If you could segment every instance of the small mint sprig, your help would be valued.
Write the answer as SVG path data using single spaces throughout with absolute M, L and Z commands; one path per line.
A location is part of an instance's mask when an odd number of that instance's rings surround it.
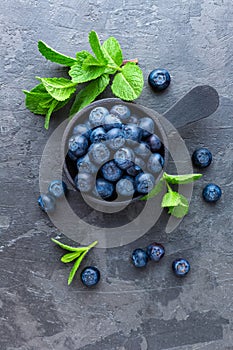
M 51 240 L 63 249 L 68 251 L 71 253 L 67 253 L 62 256 L 61 261 L 64 263 L 69 263 L 75 260 L 74 264 L 70 272 L 68 279 L 68 285 L 70 285 L 82 261 L 86 255 L 92 248 L 98 244 L 98 241 L 95 241 L 88 246 L 76 247 L 68 246 L 53 238 Z
M 163 197 L 161 205 L 162 208 L 168 208 L 168 213 L 178 218 L 182 218 L 184 216 L 188 214 L 189 208 L 189 203 L 186 197 L 179 193 L 173 190 L 170 185 L 175 184 L 173 185 L 180 184 L 187 184 L 197 180 L 201 178 L 203 174 L 195 174 L 175 175 L 171 175 L 164 172 L 163 175 L 157 185 L 152 189 L 148 195 L 142 197 L 141 200 L 146 200 L 150 199 L 154 197 L 161 192 L 164 187 L 165 182 L 167 189 L 167 193 Z
M 75 58 L 64 55 L 53 49 L 42 41 L 38 41 L 38 48 L 40 53 L 48 60 L 68 67 L 70 79 L 60 77 L 48 78 L 44 78 L 36 77 L 41 82 L 30 91 L 23 90 L 26 96 L 25 102 L 28 109 L 35 114 L 45 115 L 45 120 L 44 127 L 48 130 L 51 114 L 60 109 L 65 105 L 76 95 L 75 99 L 70 111 L 70 117 L 92 102 L 106 89 L 110 82 L 110 76 L 113 76 L 111 88 L 114 95 L 126 101 L 132 101 L 139 97 L 142 91 L 144 82 L 142 70 L 137 66 L 138 60 L 123 60 L 123 54 L 119 43 L 114 37 L 110 37 L 101 44 L 97 34 L 94 30 L 89 33 L 89 43 L 92 50 L 92 54 L 84 50 L 77 53 Z M 84 82 L 88 84 L 76 94 L 77 87 Z

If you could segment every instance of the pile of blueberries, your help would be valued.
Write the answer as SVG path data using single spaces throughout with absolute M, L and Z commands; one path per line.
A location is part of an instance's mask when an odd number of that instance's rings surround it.
M 68 162 L 71 161 L 76 169 L 76 173 L 73 177 L 76 188 L 80 191 L 108 201 L 129 199 L 143 194 L 147 194 L 155 186 L 156 178 L 162 170 L 164 163 L 164 147 L 160 139 L 155 133 L 155 124 L 153 120 L 147 116 L 140 118 L 132 114 L 129 108 L 123 104 L 113 105 L 110 110 L 104 107 L 97 107 L 91 110 L 88 119 L 85 123 L 76 125 L 72 131 L 72 135 L 68 141 Z

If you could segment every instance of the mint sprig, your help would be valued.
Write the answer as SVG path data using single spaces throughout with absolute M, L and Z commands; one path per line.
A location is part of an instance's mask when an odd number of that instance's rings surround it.
M 113 94 L 123 100 L 130 101 L 134 100 L 139 97 L 142 91 L 144 82 L 142 71 L 137 65 L 137 60 L 123 60 L 123 54 L 119 43 L 116 38 L 110 37 L 101 45 L 98 35 L 94 30 L 89 33 L 89 42 L 93 54 L 85 50 L 77 52 L 75 58 L 65 55 L 53 49 L 42 41 L 38 41 L 38 48 L 40 53 L 48 60 L 68 67 L 70 79 L 53 77 L 54 78 L 37 78 L 42 82 L 30 91 L 24 90 L 26 97 L 25 102 L 28 109 L 35 114 L 46 115 L 44 127 L 48 130 L 51 114 L 61 108 L 73 98 L 79 84 L 88 83 L 85 87 L 79 90 L 70 111 L 70 116 L 72 116 L 86 106 L 92 102 L 106 89 L 110 82 L 110 75 L 113 76 L 111 88 Z
M 163 175 L 156 186 L 147 195 L 142 197 L 141 200 L 146 200 L 150 199 L 154 197 L 161 192 L 164 187 L 165 183 L 167 188 L 167 193 L 164 194 L 161 205 L 162 208 L 168 208 L 168 213 L 178 218 L 182 218 L 184 216 L 188 214 L 189 208 L 189 203 L 186 197 L 179 193 L 173 190 L 170 185 L 173 184 L 187 184 L 197 180 L 201 178 L 203 174 L 195 174 L 175 175 L 171 175 L 164 172 Z
M 51 240 L 63 249 L 68 251 L 72 253 L 67 253 L 62 256 L 61 261 L 64 263 L 69 263 L 73 261 L 75 261 L 68 278 L 68 285 L 70 285 L 80 265 L 84 258 L 91 249 L 98 244 L 98 241 L 95 241 L 88 246 L 74 247 L 66 245 L 57 240 L 52 238 Z

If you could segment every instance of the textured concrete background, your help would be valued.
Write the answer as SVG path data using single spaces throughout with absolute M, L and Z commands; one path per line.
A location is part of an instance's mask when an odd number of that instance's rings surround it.
M 232 230 L 233 226 L 232 181 L 233 144 L 232 137 L 232 85 L 233 9 L 231 0 L 143 0 L 119 0 L 71 1 L 55 0 L 2 0 L 0 4 L 1 55 L 0 66 L 1 139 L 0 254 L 0 350 L 166 350 L 233 350 L 233 345 Z M 49 76 L 66 74 L 64 69 L 44 60 L 37 52 L 37 41 L 41 39 L 60 51 L 72 55 L 79 49 L 88 49 L 87 33 L 94 28 L 103 40 L 112 34 L 119 39 L 126 58 L 138 57 L 146 79 L 149 71 L 158 66 L 167 67 L 172 74 L 172 84 L 166 92 L 156 97 L 146 84 L 138 102 L 162 113 L 193 87 L 198 84 L 208 83 L 216 88 L 221 98 L 220 107 L 215 114 L 182 130 L 182 134 L 191 153 L 197 146 L 204 145 L 210 148 L 214 156 L 213 164 L 204 173 L 204 177 L 195 186 L 190 212 L 176 231 L 168 235 L 164 233 L 167 216 L 163 215 L 160 221 L 140 240 L 124 247 L 107 250 L 95 249 L 88 258 L 88 264 L 96 264 L 102 271 L 102 281 L 95 290 L 89 291 L 81 286 L 78 277 L 69 288 L 67 282 L 69 267 L 59 262 L 62 252 L 49 241 L 60 233 L 37 207 L 36 200 L 39 193 L 38 178 L 40 158 L 46 141 L 54 128 L 67 116 L 65 112 L 54 117 L 49 132 L 43 130 L 43 118 L 35 116 L 25 109 L 22 89 L 34 87 L 36 75 Z M 146 271 L 136 271 L 128 262 L 129 253 L 136 247 L 144 246 L 155 240 L 165 244 L 167 254 L 160 265 L 150 265 Z M 213 206 L 205 204 L 201 198 L 201 191 L 205 183 L 214 181 L 222 187 L 224 194 L 220 202 Z M 183 281 L 174 277 L 170 268 L 172 259 L 181 255 L 189 259 L 192 265 L 192 271 Z M 104 224 L 104 216 L 91 215 L 93 222 Z

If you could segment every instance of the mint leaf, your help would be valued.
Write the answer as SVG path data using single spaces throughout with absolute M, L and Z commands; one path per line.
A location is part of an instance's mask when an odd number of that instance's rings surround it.
M 161 205 L 163 208 L 166 207 L 174 207 L 179 205 L 181 201 L 179 192 L 172 191 L 167 193 L 166 193 L 163 198 Z
M 150 199 L 154 197 L 162 191 L 164 184 L 164 180 L 162 177 L 160 180 L 152 190 L 146 195 L 139 199 L 142 200 L 146 200 Z
M 175 184 L 185 184 L 190 183 L 201 178 L 202 176 L 202 174 L 194 174 L 176 175 L 170 175 L 164 172 L 163 177 L 168 183 Z
M 116 74 L 114 78 L 113 83 L 111 87 L 113 93 L 118 97 L 124 100 L 129 101 L 133 100 L 137 98 L 138 98 L 142 91 L 143 87 L 143 75 L 141 69 L 134 63 L 128 62 L 122 69 L 120 73 Z
M 72 82 L 75 83 L 82 83 L 87 82 L 91 80 L 93 80 L 99 77 L 103 74 L 105 70 L 105 66 L 99 66 L 101 67 L 95 66 L 86 66 L 85 70 L 83 69 L 82 64 L 79 63 L 72 66 L 69 72 L 70 77 L 72 78 Z
M 62 256 L 61 260 L 63 263 L 67 263 L 71 262 L 80 256 L 83 252 L 84 251 L 78 251 L 80 252 L 75 252 L 66 254 Z M 85 247 L 84 250 L 85 252 Z
M 38 43 L 38 47 L 39 51 L 46 59 L 59 64 L 67 66 L 71 66 L 76 63 L 76 60 L 74 58 L 67 56 L 64 55 L 56 51 L 49 46 L 45 43 L 43 41 L 39 41 Z
M 66 100 L 75 92 L 76 88 L 76 83 L 73 83 L 71 80 L 63 78 L 38 78 L 42 83 L 49 94 L 54 98 L 59 101 L 64 101 Z
M 179 194 L 180 198 L 180 203 L 176 206 L 172 207 L 172 206 L 170 207 L 168 213 L 178 218 L 182 218 L 184 216 L 188 214 L 189 208 L 189 203 L 188 201 L 183 195 Z
M 71 251 L 73 252 L 77 252 L 84 251 L 82 250 L 86 247 L 74 247 L 66 245 L 57 240 L 53 238 L 51 240 L 55 243 L 60 247 L 65 250 Z
M 91 56 L 89 57 L 87 57 L 84 61 L 82 67 L 85 71 L 86 70 L 91 66 L 92 68 L 92 66 L 101 67 L 106 67 L 106 64 L 102 63 L 102 62 L 97 60 L 95 57 Z
M 68 280 L 68 285 L 70 285 L 73 280 L 74 277 L 83 259 L 88 252 L 89 251 L 86 251 L 81 254 L 81 255 L 76 261 L 73 266 L 70 272 Z
M 36 114 L 39 114 L 44 115 L 47 113 L 48 107 L 44 107 L 43 104 L 48 104 L 50 105 L 53 99 L 51 95 L 50 96 L 44 87 L 43 84 L 39 84 L 30 91 L 24 90 L 22 91 L 24 92 L 26 96 L 25 103 L 27 108 L 32 112 Z
M 110 79 L 108 75 L 105 74 L 90 83 L 77 94 L 74 102 L 71 108 L 70 115 L 71 117 L 75 114 L 80 110 L 95 100 L 96 97 L 105 90 L 109 83 Z
M 103 43 L 102 48 L 104 52 L 105 56 L 110 64 L 116 66 L 121 66 L 123 61 L 123 57 L 121 48 L 119 43 L 114 37 L 110 37 Z
M 95 31 L 91 31 L 89 34 L 89 42 L 92 50 L 96 57 L 98 61 L 102 62 L 103 64 L 107 64 L 107 61 L 102 50 L 101 46 L 97 33 Z
M 51 115 L 52 114 L 54 110 L 57 106 L 59 102 L 57 100 L 53 100 L 51 103 L 51 104 L 46 114 L 45 119 L 44 128 L 48 130 L 49 126 L 50 119 Z

